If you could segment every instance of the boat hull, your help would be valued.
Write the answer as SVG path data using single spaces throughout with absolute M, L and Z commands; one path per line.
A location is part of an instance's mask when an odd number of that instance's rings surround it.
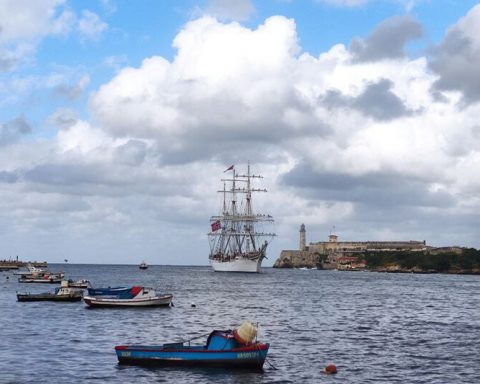
M 39 279 L 19 278 L 18 281 L 20 283 L 34 283 L 53 284 L 57 284 L 61 283 L 62 279 Z
M 121 299 L 101 297 L 87 296 L 83 298 L 86 304 L 91 307 L 141 307 L 164 306 L 170 306 L 174 295 L 164 295 L 162 296 L 152 297 L 141 299 Z
M 251 346 L 229 350 L 210 350 L 202 348 L 191 348 L 180 350 L 171 349 L 171 350 L 160 347 L 144 346 L 119 346 L 115 347 L 118 360 L 120 364 L 143 365 L 170 366 L 195 366 L 200 367 L 211 366 L 235 368 L 250 369 L 262 369 L 264 363 L 268 352 L 269 344 L 257 344 Z
M 214 271 L 219 272 L 236 272 L 259 273 L 260 270 L 262 259 L 252 260 L 245 258 L 240 258 L 230 261 L 220 261 L 213 259 L 209 260 L 212 267 Z
M 17 294 L 17 300 L 20 302 L 46 301 L 70 302 L 80 301 L 82 298 L 82 294 L 74 295 L 67 295 L 45 294 Z

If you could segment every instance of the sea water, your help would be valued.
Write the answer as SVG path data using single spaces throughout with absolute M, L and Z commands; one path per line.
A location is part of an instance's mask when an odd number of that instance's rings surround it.
M 41 292 L 54 289 L 55 285 L 19 284 L 12 272 L 0 272 L 0 383 L 213 383 L 480 383 L 480 276 L 433 274 L 396 274 L 307 270 L 278 270 L 264 267 L 261 274 L 215 273 L 208 267 L 151 266 L 144 272 L 135 265 L 65 265 L 49 265 L 51 271 L 64 270 L 68 279 L 89 279 L 96 287 L 141 285 L 155 287 L 161 292 L 171 292 L 174 296 L 174 306 L 169 308 L 87 309 L 84 303 L 16 302 L 16 292 Z M 243 372 L 215 369 L 173 368 L 148 368 L 118 365 L 114 346 L 129 344 L 159 344 L 185 340 L 208 333 L 214 329 L 232 329 L 247 319 L 258 324 L 259 340 L 271 345 L 263 372 Z M 338 372 L 335 376 L 322 373 L 328 364 L 336 364 Z

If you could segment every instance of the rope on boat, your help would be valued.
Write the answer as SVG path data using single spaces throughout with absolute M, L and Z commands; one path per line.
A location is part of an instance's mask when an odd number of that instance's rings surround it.
M 211 332 L 205 334 L 203 334 L 192 338 L 187 340 L 182 341 L 182 343 L 188 343 L 186 342 L 190 343 L 191 341 L 199 339 L 204 337 L 210 335 Z

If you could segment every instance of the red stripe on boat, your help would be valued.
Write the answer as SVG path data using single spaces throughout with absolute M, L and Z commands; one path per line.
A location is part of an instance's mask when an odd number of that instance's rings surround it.
M 133 286 L 131 289 L 131 293 L 134 297 L 135 296 L 144 288 L 141 286 Z

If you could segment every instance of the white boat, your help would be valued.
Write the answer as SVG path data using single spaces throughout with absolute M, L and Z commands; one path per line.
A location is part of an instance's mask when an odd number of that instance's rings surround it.
M 173 295 L 169 294 L 157 295 L 154 289 L 138 286 L 134 286 L 127 291 L 117 295 L 102 295 L 96 296 L 92 295 L 84 296 L 84 301 L 88 306 L 95 307 L 134 307 L 157 306 L 168 306 L 172 303 Z
M 253 188 L 252 184 L 253 180 L 264 178 L 259 175 L 250 174 L 250 165 L 248 164 L 246 174 L 238 174 L 233 165 L 224 172 L 232 170 L 232 176 L 223 180 L 223 190 L 217 192 L 223 193 L 223 205 L 221 214 L 210 218 L 211 230 L 209 234 L 210 250 L 209 261 L 214 271 L 223 272 L 245 272 L 256 273 L 260 272 L 261 264 L 266 255 L 266 248 L 276 234 L 266 228 L 273 226 L 273 216 L 253 213 L 252 202 L 252 192 L 266 192 L 266 189 Z
M 74 288 L 87 288 L 91 285 L 89 280 L 83 279 L 75 281 L 70 279 L 66 282 L 68 282 L 68 286 Z
M 37 275 L 41 274 L 48 273 L 48 270 L 45 268 L 37 267 L 30 263 L 29 262 L 26 266 L 28 272 L 22 270 L 14 272 L 15 275 Z

